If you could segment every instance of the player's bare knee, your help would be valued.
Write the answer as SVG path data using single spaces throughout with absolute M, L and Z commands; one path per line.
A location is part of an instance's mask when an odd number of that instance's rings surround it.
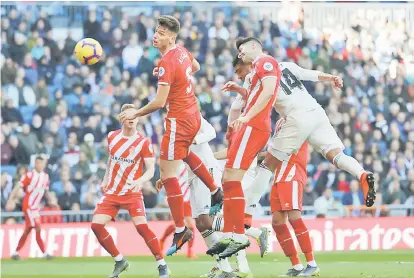
M 287 223 L 287 213 L 283 211 L 276 211 L 273 213 L 272 220 L 272 226 L 275 226 L 285 224 Z
M 267 153 L 267 154 L 261 165 L 261 166 L 263 165 L 267 168 L 272 172 L 274 173 L 275 171 L 281 163 L 279 160 L 269 153 Z
M 137 225 L 146 224 L 147 224 L 147 222 L 146 217 L 142 216 L 135 216 L 137 217 L 133 217 L 132 220 L 135 226 Z
M 291 210 L 290 212 L 289 210 L 287 214 L 289 222 L 296 220 L 302 217 L 302 215 L 301 211 L 297 210 Z
M 330 150 L 325 154 L 325 158 L 333 164 L 335 165 L 335 161 L 334 160 L 336 156 L 337 158 L 337 155 L 342 153 L 342 150 L 340 148 L 337 148 Z
M 207 215 L 201 215 L 195 220 L 196 222 L 196 227 L 199 232 L 202 232 L 206 230 L 211 230 L 212 228 L 212 223 L 211 218 Z

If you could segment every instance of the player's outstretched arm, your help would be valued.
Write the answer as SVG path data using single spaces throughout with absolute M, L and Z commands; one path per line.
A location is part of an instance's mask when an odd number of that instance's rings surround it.
M 15 200 L 20 189 L 24 185 L 21 182 L 17 182 L 17 183 L 13 189 L 6 204 L 6 211 L 11 211 L 15 209 Z
M 227 158 L 227 149 L 227 148 L 220 151 L 214 153 L 214 155 L 215 159 L 220 160 L 228 159 Z
M 143 175 L 133 182 L 132 187 L 132 191 L 139 191 L 142 187 L 144 183 L 152 179 L 154 175 L 155 171 L 155 158 L 153 157 L 149 157 L 151 158 L 144 158 L 145 171 L 143 174 Z
M 233 122 L 231 125 L 234 129 L 236 131 L 240 129 L 242 125 L 246 123 L 254 117 L 264 109 L 272 98 L 274 93 L 277 85 L 277 82 L 275 82 L 276 77 L 269 77 L 262 80 L 262 84 L 263 88 L 262 91 L 257 100 L 252 107 L 245 116 L 243 116 Z
M 143 107 L 137 110 L 130 109 L 126 110 L 119 115 L 119 118 L 121 123 L 126 120 L 132 120 L 138 117 L 141 117 L 151 113 L 160 109 L 165 106 L 168 96 L 170 90 L 170 86 L 168 85 L 159 84 L 157 90 L 157 94 L 155 98 L 146 105 Z

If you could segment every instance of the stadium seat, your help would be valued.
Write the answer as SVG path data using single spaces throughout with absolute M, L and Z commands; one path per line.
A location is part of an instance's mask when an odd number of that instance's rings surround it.
M 31 123 L 33 116 L 34 111 L 37 109 L 37 106 L 20 106 L 19 109 L 23 117 L 25 123 Z
M 12 178 L 15 174 L 17 170 L 17 167 L 14 165 L 2 165 L 0 168 L 1 169 L 1 173 L 5 172 L 12 176 Z

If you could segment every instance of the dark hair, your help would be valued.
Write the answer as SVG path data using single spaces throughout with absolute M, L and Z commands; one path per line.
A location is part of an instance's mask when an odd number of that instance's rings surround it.
M 238 65 L 243 65 L 244 63 L 237 55 L 233 60 L 233 67 L 236 67 Z
M 42 161 L 46 159 L 43 157 L 44 156 L 40 154 L 36 156 L 35 160 L 42 160 Z
M 177 35 L 180 30 L 180 23 L 175 17 L 168 15 L 162 15 L 157 19 L 158 23 L 158 25 L 166 28 L 170 31 L 176 33 Z
M 261 47 L 263 50 L 263 45 L 261 41 L 258 39 L 254 37 L 249 37 L 243 38 L 245 37 L 241 37 L 236 40 L 236 47 L 238 50 L 241 45 L 251 41 L 254 41 L 258 43 Z

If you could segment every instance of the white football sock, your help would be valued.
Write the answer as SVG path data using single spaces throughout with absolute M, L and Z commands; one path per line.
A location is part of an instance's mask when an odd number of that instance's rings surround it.
M 293 268 L 296 270 L 300 271 L 304 269 L 304 266 L 301 264 L 296 264 L 298 265 L 294 265 Z
M 246 230 L 245 234 L 248 236 L 255 238 L 253 239 L 258 239 L 262 233 L 262 230 L 258 228 L 250 227 L 250 228 Z
M 340 169 L 345 171 L 352 175 L 358 179 L 360 179 L 361 176 L 365 171 L 358 161 L 352 157 L 348 156 L 344 153 L 340 153 L 334 157 L 333 160 L 333 164 Z
M 233 270 L 227 258 L 223 259 L 217 259 L 218 264 L 220 269 L 221 270 L 225 272 L 232 272 Z
M 266 193 L 269 188 L 269 185 L 271 180 L 273 176 L 273 173 L 267 168 L 263 168 L 266 166 L 259 165 L 257 168 L 257 174 L 254 180 L 251 191 L 251 196 L 248 197 L 248 198 L 250 205 L 254 204 L 258 204 L 262 196 Z
M 201 234 L 208 248 L 210 248 L 216 243 L 219 241 L 219 236 L 212 230 L 206 230 L 202 232 L 201 233 Z
M 250 272 L 250 268 L 248 263 L 245 250 L 242 250 L 238 252 L 236 256 L 237 262 L 239 269 L 240 272 L 244 273 L 248 273 Z
M 317 267 L 316 261 L 314 260 L 307 262 L 307 264 L 313 267 Z
M 166 263 L 164 259 L 159 260 L 157 262 L 158 266 L 162 265 L 166 265 Z
M 222 232 L 224 227 L 224 218 L 220 216 L 215 216 L 212 223 L 212 229 L 215 231 Z
M 114 258 L 115 262 L 116 260 L 117 262 L 122 260 L 123 258 L 124 257 L 120 254 L 115 257 Z
M 246 235 L 244 234 L 239 234 L 233 233 L 233 236 L 232 237 L 235 241 L 240 242 L 244 242 L 248 241 L 248 239 Z
M 175 233 L 180 233 L 184 231 L 185 230 L 185 226 L 183 227 L 176 227 L 175 229 Z

